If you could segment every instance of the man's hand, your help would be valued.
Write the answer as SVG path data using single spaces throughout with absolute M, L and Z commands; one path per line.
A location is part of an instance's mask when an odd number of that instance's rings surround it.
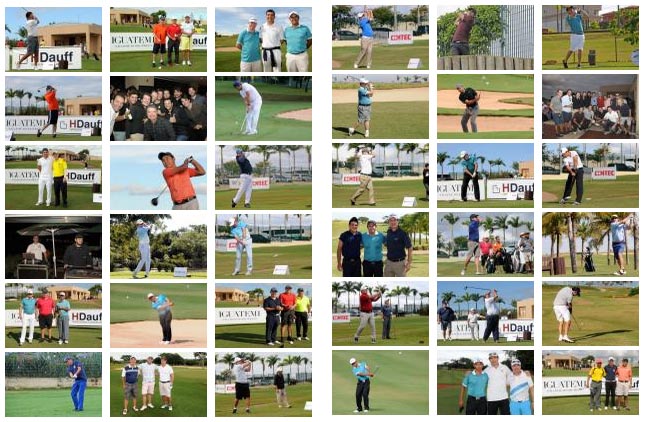
M 405 263 L 404 269 L 405 273 L 409 272 L 411 268 L 411 262 L 408 261 L 408 259 Z
M 342 271 L 342 267 L 341 263 L 337 263 L 337 269 L 338 271 Z

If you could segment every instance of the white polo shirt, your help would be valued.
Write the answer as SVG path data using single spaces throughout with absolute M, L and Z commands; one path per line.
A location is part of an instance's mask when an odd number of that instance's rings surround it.
M 270 25 L 266 22 L 260 27 L 260 37 L 262 40 L 262 48 L 269 48 L 280 47 L 281 43 L 284 38 L 284 30 L 282 26 L 277 23 Z
M 518 402 L 530 400 L 529 388 L 533 386 L 533 382 L 531 378 L 523 371 L 518 375 L 513 374 L 509 382 L 510 386 L 510 400 L 513 401 Z
M 489 379 L 487 389 L 487 401 L 498 401 L 508 399 L 508 392 L 506 387 L 509 381 L 512 377 L 512 372 L 508 367 L 500 363 L 496 368 L 489 364 L 483 371 L 488 375 Z
M 360 151 L 357 155 L 360 165 L 360 173 L 364 174 L 365 175 L 371 175 L 372 173 L 372 161 L 373 155 L 370 153 L 364 153 Z
M 173 370 L 171 366 L 170 365 L 162 366 L 162 365 L 158 367 L 159 379 L 160 382 L 167 382 L 171 381 L 171 374 L 173 374 Z
M 497 305 L 496 305 L 494 297 L 490 297 L 486 299 L 485 300 L 485 304 L 486 310 L 487 315 L 498 315 L 499 311 Z
M 37 260 L 43 260 L 44 258 L 44 254 L 46 253 L 46 249 L 44 245 L 40 243 L 31 243 L 27 248 L 26 253 L 30 253 L 34 254 L 34 258 Z
M 235 376 L 236 383 L 239 383 L 246 384 L 249 382 L 248 377 L 248 373 L 243 369 L 245 368 L 241 365 L 237 364 L 233 366 L 233 372 Z
M 192 22 L 188 22 L 190 23 L 183 22 L 180 26 L 181 26 L 182 35 L 191 36 L 194 31 L 194 26 Z
M 142 373 L 142 379 L 144 383 L 148 383 L 155 382 L 155 372 L 158 367 L 156 364 L 149 364 L 145 362 L 140 365 L 141 375 Z
M 48 158 L 41 157 L 37 161 L 37 165 L 41 167 L 39 178 L 43 180 L 48 180 L 53 179 L 53 164 L 54 160 L 52 156 L 48 156 Z
M 248 93 L 251 101 L 251 105 L 256 105 L 262 103 L 262 98 L 261 96 L 255 87 L 247 83 L 242 83 L 242 88 L 239 92 L 242 98 L 246 98 L 246 94 Z

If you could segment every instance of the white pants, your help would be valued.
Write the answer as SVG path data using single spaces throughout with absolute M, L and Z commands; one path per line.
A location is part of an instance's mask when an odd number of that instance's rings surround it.
M 264 72 L 281 72 L 281 49 L 276 49 L 274 50 L 266 50 L 267 60 L 264 60 L 264 56 L 262 56 L 262 63 Z M 272 68 L 271 54 L 275 59 L 276 66 Z
M 240 64 L 240 72 L 261 72 L 262 70 L 262 64 L 260 60 L 253 62 L 245 62 L 241 61 Z
M 21 344 L 25 342 L 26 338 L 27 330 L 29 324 L 29 335 L 28 339 L 30 342 L 33 340 L 34 334 L 35 318 L 35 314 L 23 314 L 22 319 L 22 328 L 20 340 Z
M 236 205 L 245 193 L 245 204 L 249 204 L 251 200 L 252 192 L 252 176 L 248 174 L 240 174 L 240 185 L 238 190 L 233 200 Z
M 137 275 L 138 272 L 144 268 L 145 268 L 145 274 L 148 275 L 150 271 L 151 264 L 150 243 L 140 243 L 139 245 L 140 259 L 136 268 L 134 271 L 134 275 Z
M 45 188 L 46 192 L 46 201 L 45 201 L 47 205 L 51 204 L 52 195 L 53 181 L 52 179 L 39 179 L 38 184 L 38 198 L 37 203 L 43 203 L 43 192 Z
M 309 56 L 306 51 L 302 53 L 297 55 L 286 53 L 286 66 L 288 72 L 308 72 L 309 66 Z
M 245 132 L 249 134 L 257 134 L 257 129 L 259 118 L 260 113 L 262 105 L 261 101 L 258 103 L 252 103 L 249 110 L 246 115 L 246 128 Z
M 248 238 L 243 240 L 244 244 L 237 243 L 236 253 L 235 266 L 234 271 L 239 272 L 241 268 L 241 264 L 242 254 L 245 250 L 247 257 L 247 271 L 252 271 L 253 267 L 252 237 L 251 239 L 250 235 Z

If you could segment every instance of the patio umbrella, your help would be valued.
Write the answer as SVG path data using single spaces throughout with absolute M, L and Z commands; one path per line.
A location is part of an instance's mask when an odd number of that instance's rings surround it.
M 81 233 L 85 231 L 83 227 L 70 223 L 55 223 L 51 224 L 45 223 L 31 225 L 17 231 L 17 233 L 22 236 L 51 236 L 53 253 L 54 271 L 55 278 L 57 277 L 56 258 L 55 236 L 59 236 L 73 234 Z

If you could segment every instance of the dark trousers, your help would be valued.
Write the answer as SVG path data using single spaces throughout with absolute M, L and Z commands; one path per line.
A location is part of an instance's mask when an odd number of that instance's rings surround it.
M 369 399 L 370 383 L 370 379 L 365 381 L 358 381 L 356 389 L 356 402 L 357 410 L 361 412 L 364 408 L 369 411 Z M 363 408 L 362 405 L 362 399 L 363 401 Z
M 473 185 L 474 192 L 474 196 L 477 201 L 480 201 L 480 196 L 479 183 L 478 174 L 473 178 L 465 172 L 463 178 L 461 189 L 461 199 L 466 202 L 467 198 L 467 193 L 470 180 L 472 181 Z
M 167 45 L 167 59 L 168 63 L 172 64 L 172 49 L 174 52 L 174 61 L 177 65 L 179 62 L 179 53 L 180 39 L 174 40 L 169 39 Z
M 473 396 L 468 396 L 467 400 L 466 409 L 466 415 L 487 415 L 487 402 L 486 397 L 477 398 Z
M 567 177 L 563 198 L 567 198 L 571 196 L 571 191 L 572 193 L 574 182 L 576 186 L 576 201 L 581 202 L 583 194 L 583 182 L 584 172 L 582 168 L 577 169 L 575 177 L 570 174 Z
M 266 343 L 275 342 L 277 339 L 277 329 L 280 324 L 280 315 L 267 315 L 266 320 Z
M 364 260 L 362 264 L 363 268 L 363 277 L 383 277 L 383 261 L 370 261 Z
M 498 328 L 499 320 L 499 315 L 487 315 L 486 320 L 486 328 L 482 339 L 486 342 L 492 333 L 493 338 L 495 342 L 499 340 L 499 332 Z
M 172 320 L 172 312 L 166 312 L 165 314 L 159 315 L 159 319 L 161 327 L 162 327 L 163 341 L 172 341 L 172 330 L 171 326 Z
M 382 332 L 382 339 L 390 339 L 391 318 L 392 317 L 388 317 L 383 319 Z
M 502 415 L 510 415 L 509 399 L 506 399 L 498 401 L 487 401 L 487 415 L 496 415 L 500 413 Z
M 308 312 L 296 312 L 296 337 L 308 337 Z M 302 335 L 301 332 L 301 327 L 302 329 Z
M 452 56 L 461 55 L 468 55 L 470 52 L 469 43 L 465 42 L 452 42 L 451 45 L 451 54 Z
M 605 381 L 605 390 L 606 394 L 604 406 L 608 406 L 613 407 L 617 404 L 615 404 L 615 399 L 616 381 Z M 610 402 L 610 398 L 611 396 L 611 400 Z
M 342 277 L 361 277 L 361 263 L 360 259 L 354 258 L 343 258 L 342 264 L 343 270 Z
M 64 205 L 67 205 L 67 183 L 63 181 L 64 177 L 60 176 L 61 177 L 54 177 L 53 180 L 54 184 L 55 202 L 55 206 L 60 205 L 62 199 Z
M 192 141 L 205 141 L 207 137 L 207 129 L 204 128 L 200 129 L 195 129 L 193 128 L 190 132 L 189 136 L 189 140 Z

